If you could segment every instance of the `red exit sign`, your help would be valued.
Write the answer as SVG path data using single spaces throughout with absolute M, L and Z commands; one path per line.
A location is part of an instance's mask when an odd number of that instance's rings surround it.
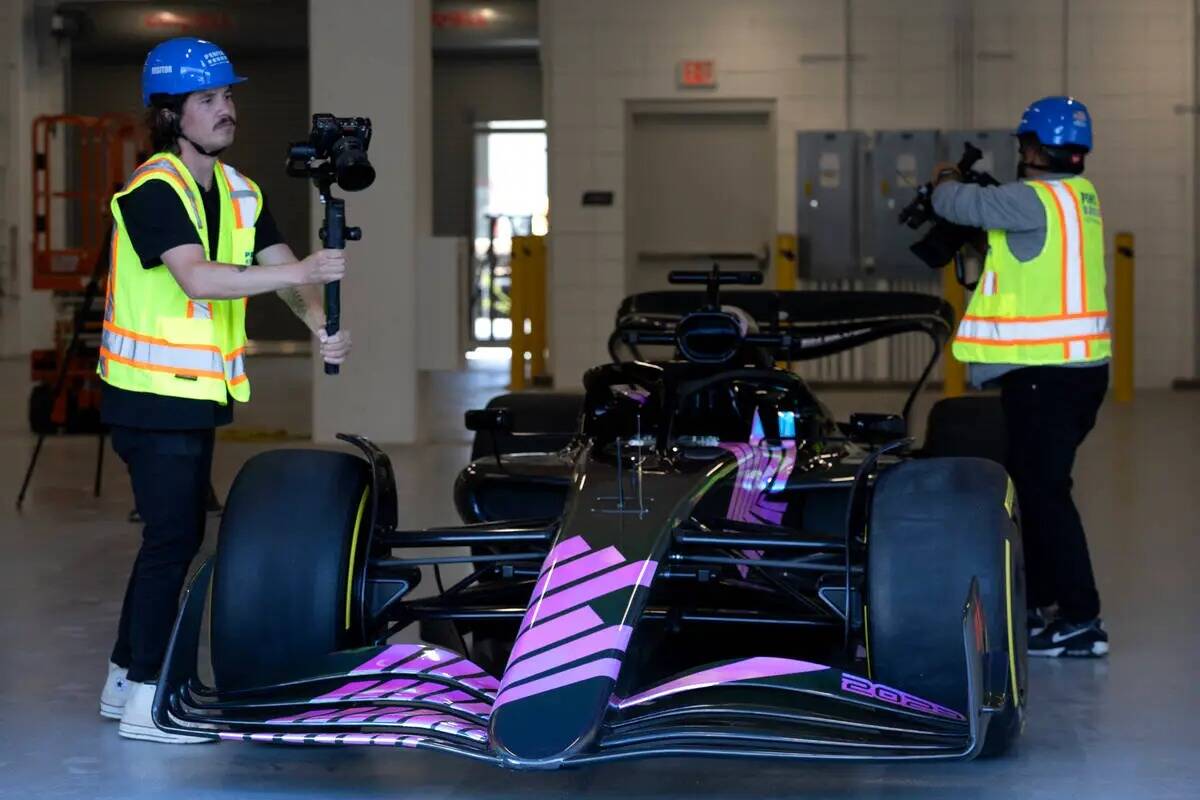
M 716 86 L 716 71 L 715 60 L 686 60 L 679 63 L 678 81 L 681 88 L 712 88 Z

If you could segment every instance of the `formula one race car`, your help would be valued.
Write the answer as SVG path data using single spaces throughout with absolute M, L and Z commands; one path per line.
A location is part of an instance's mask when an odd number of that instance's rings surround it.
M 721 285 L 760 283 L 761 273 L 675 272 L 671 281 L 705 287 L 634 295 L 621 306 L 610 362 L 587 371 L 579 413 L 561 447 L 522 452 L 512 407 L 468 412 L 482 452 L 457 480 L 456 501 L 464 524 L 423 530 L 401 530 L 394 473 L 383 452 L 362 437 L 342 436 L 362 453 L 286 449 L 257 455 L 243 467 L 230 493 L 215 556 L 197 572 L 182 606 L 154 705 L 159 728 L 229 740 L 296 744 L 385 745 L 449 752 L 513 768 L 547 769 L 655 755 L 747 756 L 826 760 L 966 759 L 1006 751 L 1022 729 L 1026 693 L 1024 573 L 1013 487 L 1001 465 L 985 458 L 941 457 L 914 448 L 903 415 L 858 414 L 837 423 L 801 379 L 778 362 L 819 357 L 908 332 L 928 334 L 934 353 L 905 407 L 906 416 L 950 329 L 952 311 L 937 297 L 903 293 L 726 291 Z M 201 681 L 198 655 L 207 595 L 211 681 Z M 413 592 L 425 567 L 437 572 L 437 594 Z M 452 564 L 470 573 L 445 589 L 440 569 Z

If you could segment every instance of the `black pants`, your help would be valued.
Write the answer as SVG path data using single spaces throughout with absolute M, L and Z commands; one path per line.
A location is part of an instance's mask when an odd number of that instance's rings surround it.
M 144 522 L 142 542 L 131 572 L 125 594 L 112 661 L 129 670 L 129 680 L 143 682 L 155 679 L 162 665 L 176 613 L 179 595 L 191 563 L 203 541 L 214 437 L 214 429 L 178 431 L 149 430 L 114 426 L 111 434 L 114 449 L 128 467 L 137 510 Z
M 1083 526 L 1071 495 L 1073 484 L 1071 474 L 1077 449 L 1093 427 L 1108 385 L 1108 365 L 1093 367 L 1035 367 L 1019 369 L 1001 377 L 1002 400 L 1008 434 L 1008 469 L 1016 488 L 1021 514 L 1028 589 L 1027 602 L 1031 608 L 1058 604 L 1060 615 L 1071 622 L 1084 622 L 1099 616 L 1100 606 Z

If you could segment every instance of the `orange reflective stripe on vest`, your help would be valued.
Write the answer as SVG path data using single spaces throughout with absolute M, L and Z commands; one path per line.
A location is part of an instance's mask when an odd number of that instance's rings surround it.
M 227 374 L 219 348 L 200 345 L 175 345 L 164 340 L 145 336 L 122 329 L 111 323 L 106 322 L 103 327 L 101 342 L 101 355 L 131 366 L 183 375 L 224 379 Z

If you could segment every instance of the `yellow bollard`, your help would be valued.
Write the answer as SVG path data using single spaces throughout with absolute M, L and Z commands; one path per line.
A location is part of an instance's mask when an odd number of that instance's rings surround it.
M 525 332 L 525 319 L 527 315 L 528 281 L 528 250 L 524 243 L 527 237 L 513 236 L 510 260 L 510 316 L 512 328 L 510 343 L 511 353 L 509 391 L 522 391 L 526 386 L 525 368 L 525 354 L 528 342 Z
M 776 271 L 775 278 L 776 289 L 782 291 L 791 291 L 796 289 L 797 283 L 797 238 L 791 234 L 778 234 L 776 238 L 774 266 Z
M 965 391 L 966 366 L 953 356 L 950 342 L 946 343 L 943 354 L 944 371 L 943 395 L 948 398 L 962 396 Z M 954 317 L 956 324 L 961 318 L 965 309 L 965 289 L 958 283 L 953 262 L 942 269 L 943 294 L 954 310 Z
M 1113 398 L 1120 403 L 1128 403 L 1133 400 L 1134 388 L 1134 279 L 1135 266 L 1134 236 L 1130 233 L 1118 233 L 1115 238 L 1113 309 L 1112 319 L 1113 325 Z
M 531 352 L 530 375 L 534 382 L 546 376 L 547 321 L 548 313 L 546 298 L 546 245 L 544 236 L 523 237 L 523 244 L 528 256 L 528 292 L 527 315 L 530 321 L 529 348 Z

